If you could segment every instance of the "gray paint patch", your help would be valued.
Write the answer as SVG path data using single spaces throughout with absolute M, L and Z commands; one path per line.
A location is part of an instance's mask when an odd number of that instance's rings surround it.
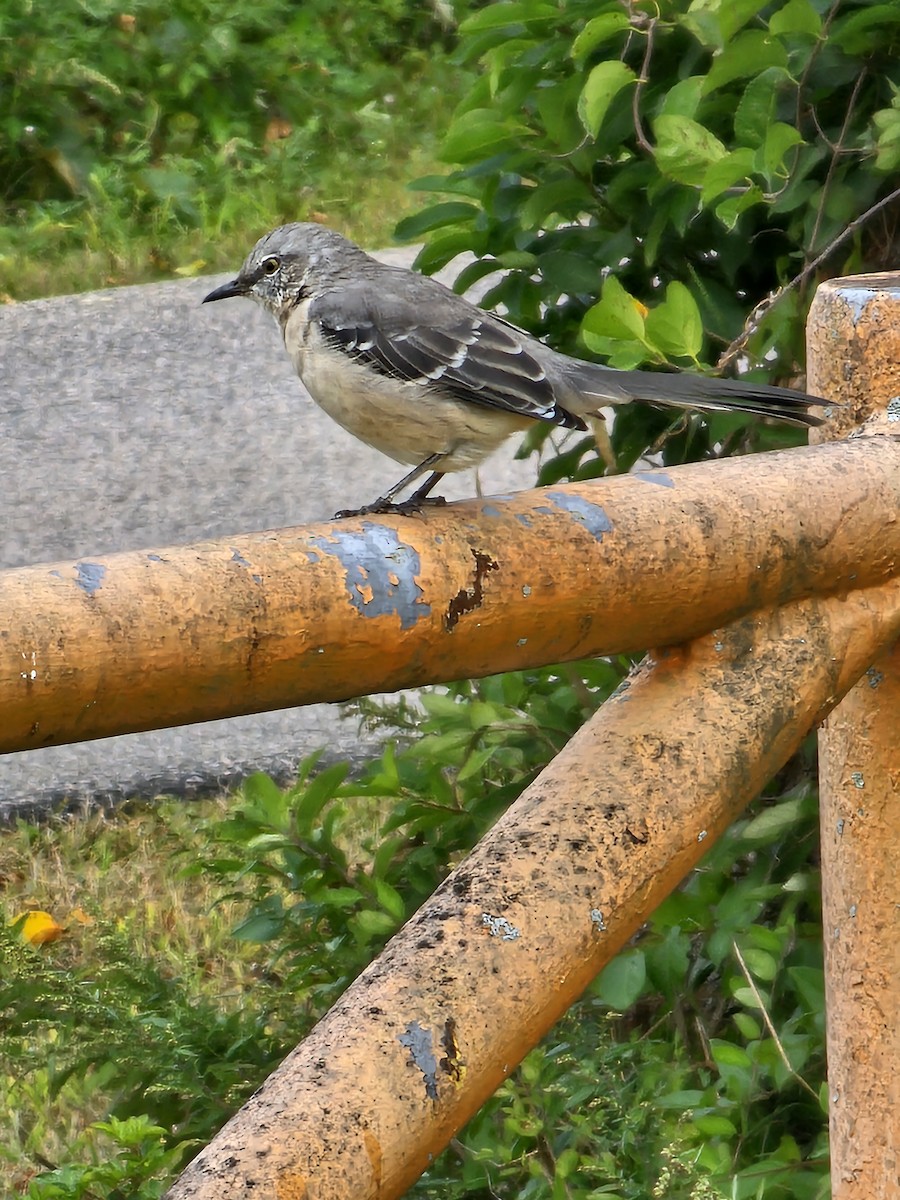
M 854 323 L 858 322 L 864 310 L 877 294 L 877 289 L 870 287 L 861 286 L 841 288 L 841 297 L 849 306 L 853 314 Z
M 101 588 L 107 569 L 104 565 L 90 562 L 79 562 L 75 564 L 76 576 L 75 583 L 91 597 Z
M 246 568 L 251 566 L 250 562 L 236 549 L 232 548 L 232 561 Z
M 666 487 L 675 488 L 675 481 L 665 472 L 661 470 L 650 471 L 634 472 L 633 477 L 642 481 Z
M 405 1032 L 398 1037 L 398 1041 L 409 1050 L 412 1063 L 422 1072 L 424 1078 L 426 1097 L 434 1101 L 438 1100 L 437 1079 L 438 1064 L 433 1049 L 433 1040 L 431 1032 L 420 1025 L 415 1020 L 407 1025 Z
M 569 513 L 585 526 L 588 531 L 598 542 L 602 541 L 603 535 L 612 531 L 613 525 L 610 519 L 600 505 L 592 503 L 579 496 L 572 496 L 565 493 L 547 492 L 548 497 L 560 508 Z
M 422 600 L 423 592 L 416 580 L 421 568 L 420 555 L 409 545 L 399 541 L 395 530 L 369 521 L 363 523 L 363 532 L 346 530 L 336 526 L 329 536 L 313 535 L 308 541 L 326 555 L 336 557 L 344 568 L 346 592 L 352 604 L 362 616 L 371 617 L 394 614 L 400 617 L 401 629 L 411 628 L 431 613 L 431 606 Z
M 500 917 L 484 912 L 482 916 L 482 924 L 488 931 L 492 937 L 500 937 L 505 941 L 514 941 L 520 937 L 520 930 L 504 917 Z

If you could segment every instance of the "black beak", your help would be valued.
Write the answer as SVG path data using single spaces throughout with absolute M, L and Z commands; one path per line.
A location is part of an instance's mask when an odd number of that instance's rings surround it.
M 205 296 L 202 302 L 203 303 L 229 298 L 241 296 L 245 294 L 245 290 L 237 278 L 218 287 Z

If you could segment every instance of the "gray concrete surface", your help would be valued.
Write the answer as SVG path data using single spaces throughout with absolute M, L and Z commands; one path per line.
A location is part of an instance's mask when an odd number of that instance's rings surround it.
M 289 364 L 273 320 L 251 303 L 238 300 L 202 307 L 199 301 L 224 275 L 0 307 L 0 568 L 186 542 L 328 518 L 339 508 L 363 505 L 396 481 L 405 469 L 359 443 L 330 421 L 305 395 Z M 166 791 L 192 795 L 231 784 L 251 770 L 263 768 L 288 779 L 300 757 L 323 745 L 329 756 L 358 758 L 372 749 L 359 743 L 355 718 L 343 719 L 335 706 L 321 705 L 0 757 L 0 819 L 57 806 L 112 801 Z M 513 462 L 514 440 L 479 470 L 483 493 L 531 485 L 534 473 L 529 464 Z M 474 471 L 446 479 L 448 499 L 475 494 Z M 383 258 L 409 262 L 411 251 L 388 251 Z

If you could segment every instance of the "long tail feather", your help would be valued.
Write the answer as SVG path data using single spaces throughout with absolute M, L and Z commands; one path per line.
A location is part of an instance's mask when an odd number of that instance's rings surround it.
M 780 419 L 804 426 L 821 425 L 824 418 L 807 410 L 830 405 L 831 401 L 789 389 L 735 380 L 714 378 L 686 373 L 635 371 L 618 371 L 583 362 L 573 382 L 582 396 L 595 398 L 601 405 L 635 401 L 682 409 L 694 409 L 702 411 L 733 411 Z

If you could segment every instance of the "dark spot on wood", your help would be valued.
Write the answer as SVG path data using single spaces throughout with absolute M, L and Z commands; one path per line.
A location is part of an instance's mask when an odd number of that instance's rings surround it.
M 484 595 L 484 581 L 488 573 L 499 569 L 499 563 L 482 552 L 473 549 L 472 553 L 475 561 L 475 571 L 471 589 L 461 589 L 450 601 L 445 619 L 445 629 L 449 632 L 457 625 L 462 615 L 474 611 L 482 606 Z

